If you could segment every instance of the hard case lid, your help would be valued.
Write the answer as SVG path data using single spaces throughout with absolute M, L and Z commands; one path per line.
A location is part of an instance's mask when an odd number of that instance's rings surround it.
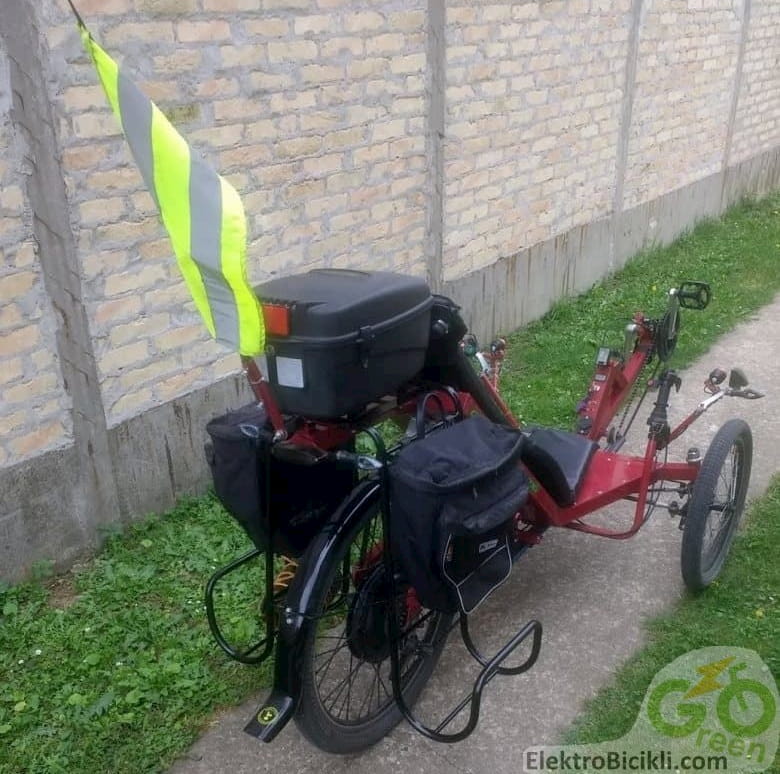
M 339 269 L 320 269 L 301 274 L 275 279 L 257 286 L 254 290 L 261 302 L 283 304 L 291 308 L 291 335 L 297 337 L 333 338 L 353 334 L 362 327 L 380 325 L 409 311 L 434 302 L 424 279 L 390 272 L 375 272 Z

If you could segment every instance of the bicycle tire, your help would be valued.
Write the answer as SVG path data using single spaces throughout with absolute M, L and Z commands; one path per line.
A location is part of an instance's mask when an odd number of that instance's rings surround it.
M 331 667 L 323 667 L 318 651 L 319 625 L 309 627 L 303 649 L 302 686 L 299 708 L 294 719 L 298 728 L 307 739 L 326 752 L 344 754 L 359 752 L 379 742 L 403 718 L 393 699 L 389 674 L 390 664 L 389 652 L 377 665 L 374 661 L 379 655 L 374 654 L 371 661 L 363 659 L 378 676 L 376 708 L 372 711 L 371 693 L 368 702 L 368 711 L 364 717 L 350 718 L 350 699 L 346 701 L 346 719 L 334 713 L 335 701 L 329 707 L 321 692 L 330 686 L 321 684 Z M 340 653 L 324 651 L 331 664 L 338 657 L 343 663 L 349 658 L 346 668 L 356 681 L 360 666 L 355 667 L 357 647 L 350 626 L 354 626 L 356 605 L 364 588 L 356 579 L 354 556 L 361 562 L 381 538 L 381 533 L 375 530 L 382 522 L 378 497 L 364 505 L 363 512 L 341 546 L 341 550 L 330 558 L 328 567 L 323 569 L 313 613 L 317 623 L 324 623 L 327 633 L 323 637 L 338 638 L 334 648 L 347 648 Z M 439 659 L 453 620 L 450 614 L 431 612 L 428 626 L 417 655 L 417 663 L 406 669 L 404 675 L 403 694 L 408 706 L 412 706 L 419 696 Z M 332 596 L 339 585 L 344 583 L 344 567 L 348 564 L 349 592 L 345 596 L 345 605 L 341 611 L 333 609 Z M 344 632 L 334 636 L 333 618 L 341 616 L 336 627 Z M 392 609 L 388 597 L 377 604 L 384 604 L 387 614 Z M 376 533 L 366 541 L 364 535 L 372 530 Z M 365 648 L 377 647 L 377 643 L 369 641 Z M 371 572 L 380 572 L 381 560 Z M 375 636 L 378 617 L 372 623 Z M 361 544 L 356 553 L 354 547 L 359 540 Z M 351 681 L 346 690 L 352 691 Z
M 753 444 L 750 428 L 742 419 L 730 419 L 718 430 L 706 454 L 695 482 L 685 520 L 681 551 L 681 569 L 685 585 L 696 593 L 711 584 L 720 574 L 731 547 L 744 507 L 751 470 Z M 719 511 L 722 515 L 718 525 L 712 524 L 713 513 Z M 731 458 L 731 469 L 727 477 L 722 474 Z M 725 484 L 728 491 L 722 494 L 718 489 Z

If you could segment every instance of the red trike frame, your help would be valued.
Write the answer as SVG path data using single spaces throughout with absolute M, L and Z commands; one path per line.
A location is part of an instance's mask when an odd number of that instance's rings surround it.
M 266 553 L 266 638 L 241 652 L 225 641 L 214 617 L 214 586 L 223 576 L 262 554 L 259 548 L 218 571 L 207 585 L 207 614 L 217 642 L 233 659 L 258 664 L 272 652 L 278 625 L 273 689 L 245 730 L 268 743 L 295 714 L 304 691 L 301 677 L 309 657 L 305 644 L 316 635 L 316 622 L 323 613 L 320 591 L 328 587 L 330 574 L 350 551 L 351 531 L 361 525 L 371 503 L 380 515 L 385 542 L 392 544 L 389 464 L 404 442 L 387 450 L 376 424 L 393 419 L 414 438 L 432 425 L 440 427 L 456 417 L 480 412 L 493 422 L 521 427 L 499 395 L 499 380 L 507 343 L 499 338 L 481 353 L 472 337 L 460 338 L 466 330 L 455 309 L 432 321 L 431 329 L 439 336 L 429 346 L 422 371 L 395 395 L 377 400 L 356 417 L 328 421 L 284 414 L 254 359 L 243 360 L 255 397 L 264 404 L 273 432 L 272 454 L 288 461 L 310 466 L 328 458 L 367 472 L 303 557 L 302 565 L 280 600 L 282 616 L 277 620 L 272 589 L 273 549 Z M 702 462 L 698 450 L 689 449 L 684 462 L 667 462 L 666 450 L 708 407 L 725 396 L 760 397 L 760 393 L 745 389 L 747 379 L 733 370 L 728 389 L 719 387 L 727 374 L 716 368 L 703 385 L 708 396 L 675 428 L 669 427 L 667 411 L 671 391 L 681 383 L 679 377 L 665 366 L 676 344 L 679 308 L 705 308 L 710 289 L 702 283 L 687 283 L 669 293 L 669 306 L 662 319 L 649 319 L 637 313 L 627 328 L 623 353 L 601 348 L 586 398 L 578 405 L 577 435 L 544 428 L 528 428 L 529 453 L 522 464 L 531 481 L 530 496 L 514 517 L 512 562 L 541 540 L 548 527 L 561 527 L 614 539 L 629 539 L 643 526 L 665 492 L 677 497 L 664 506 L 683 523 L 699 490 L 694 486 L 702 469 L 712 472 L 713 462 L 709 452 Z M 354 609 L 355 633 L 366 631 L 375 639 L 387 635 L 388 654 L 378 651 L 372 657 L 390 657 L 393 698 L 399 713 L 422 735 L 439 742 L 455 742 L 467 737 L 478 723 L 482 690 L 497 675 L 517 675 L 531 668 L 539 655 L 542 628 L 538 621 L 529 621 L 490 658 L 482 655 L 469 634 L 468 615 L 461 607 L 459 619 L 462 642 L 481 668 L 473 688 L 434 729 L 418 721 L 402 692 L 401 649 L 402 632 L 396 615 L 386 616 L 377 600 L 365 603 L 360 591 L 352 600 L 346 626 Z M 373 563 L 366 593 L 379 593 L 371 583 L 386 584 L 388 601 L 403 593 L 405 614 L 414 620 L 422 608 L 413 587 L 397 587 L 397 563 L 382 540 L 367 547 Z M 643 456 L 619 452 L 650 386 L 657 388 L 648 420 L 647 440 Z M 621 529 L 585 522 L 585 517 L 617 501 L 630 500 L 634 507 L 632 523 Z M 530 654 L 520 665 L 506 666 L 504 662 L 525 641 L 531 643 Z M 741 455 L 749 478 L 750 429 L 740 429 Z M 374 456 L 355 453 L 355 439 L 362 432 L 374 443 Z M 468 706 L 469 719 L 460 731 L 444 733 L 443 729 Z M 465 355 L 474 354 L 482 370 L 478 375 Z M 645 368 L 655 358 L 662 368 L 651 371 Z M 426 611 L 422 620 L 441 613 Z M 637 408 L 625 423 L 631 405 Z M 612 422 L 624 406 L 622 419 Z
M 563 527 L 613 539 L 625 539 L 634 535 L 645 524 L 649 490 L 660 481 L 674 482 L 683 487 L 696 479 L 699 469 L 699 462 L 659 462 L 656 455 L 678 436 L 702 413 L 698 408 L 675 428 L 664 435 L 649 433 L 644 456 L 633 456 L 603 449 L 597 450 L 592 457 L 574 503 L 565 507 L 559 506 L 537 480 L 528 503 L 519 517 L 518 540 L 535 545 L 549 526 Z M 633 349 L 627 360 L 609 349 L 600 357 L 586 398 L 579 408 L 580 417 L 585 419 L 587 430 L 580 433 L 597 442 L 606 436 L 608 426 L 629 397 L 653 351 L 655 331 L 653 322 L 637 312 L 627 331 L 634 339 Z M 362 427 L 393 417 L 414 415 L 416 399 L 379 407 L 358 425 L 342 422 L 307 420 L 288 437 L 283 417 L 270 388 L 252 359 L 244 359 L 244 365 L 249 381 L 258 399 L 264 402 L 278 439 L 295 446 L 326 452 L 341 448 L 358 434 Z M 479 378 L 493 401 L 511 426 L 520 426 L 499 395 L 498 381 L 506 343 L 499 339 L 489 351 L 478 355 L 483 368 Z M 634 518 L 629 529 L 615 530 L 583 522 L 584 517 L 603 507 L 624 499 L 635 500 Z M 460 390 L 458 396 L 464 416 L 483 409 L 474 395 Z M 447 410 L 455 410 L 453 397 L 442 389 L 436 393 Z

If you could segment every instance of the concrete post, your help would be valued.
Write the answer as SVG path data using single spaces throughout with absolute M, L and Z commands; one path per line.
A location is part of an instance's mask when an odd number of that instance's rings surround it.
M 721 209 L 728 204 L 724 200 L 726 176 L 726 170 L 730 167 L 732 145 L 737 111 L 742 83 L 742 77 L 745 54 L 750 24 L 752 0 L 743 0 L 742 14 L 739 46 L 735 71 L 731 102 L 728 120 L 722 167 L 723 175 L 722 174 L 723 185 L 721 191 Z
M 618 214 L 623 211 L 624 201 L 624 188 L 627 165 L 633 106 L 635 95 L 639 40 L 642 20 L 643 0 L 633 0 L 632 4 L 630 22 L 631 26 L 629 34 L 623 91 L 620 126 L 616 156 L 616 179 L 613 200 L 613 214 Z
M 76 245 L 70 225 L 67 194 L 59 163 L 55 121 L 48 95 L 41 41 L 45 38 L 39 31 L 31 0 L 21 0 L 5 8 L 0 32 L 10 63 L 10 81 L 13 104 L 11 115 L 15 134 L 24 147 L 27 160 L 26 189 L 32 211 L 33 230 L 47 294 L 57 321 L 56 346 L 65 387 L 72 400 L 72 420 L 77 459 L 76 480 L 71 482 L 76 519 L 86 544 L 92 544 L 96 525 L 116 520 L 117 500 L 102 399 L 86 312 L 82 300 L 81 275 Z
M 445 34 L 446 12 L 445 0 L 428 0 L 426 54 L 428 101 L 426 120 L 426 142 L 428 205 L 426 244 L 427 275 L 429 284 L 434 291 L 441 291 L 443 279 L 443 226 L 444 172 L 443 146 L 445 127 L 446 95 L 446 47 Z

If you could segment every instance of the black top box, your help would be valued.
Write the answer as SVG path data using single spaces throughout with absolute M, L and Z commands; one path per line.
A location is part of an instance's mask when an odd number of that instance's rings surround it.
M 261 302 L 289 309 L 289 335 L 268 331 L 266 353 L 270 383 L 283 412 L 318 418 L 335 418 L 360 413 L 368 403 L 397 391 L 398 387 L 416 375 L 422 368 L 428 343 L 433 298 L 425 281 L 419 278 L 387 272 L 324 269 L 268 281 L 254 289 Z

